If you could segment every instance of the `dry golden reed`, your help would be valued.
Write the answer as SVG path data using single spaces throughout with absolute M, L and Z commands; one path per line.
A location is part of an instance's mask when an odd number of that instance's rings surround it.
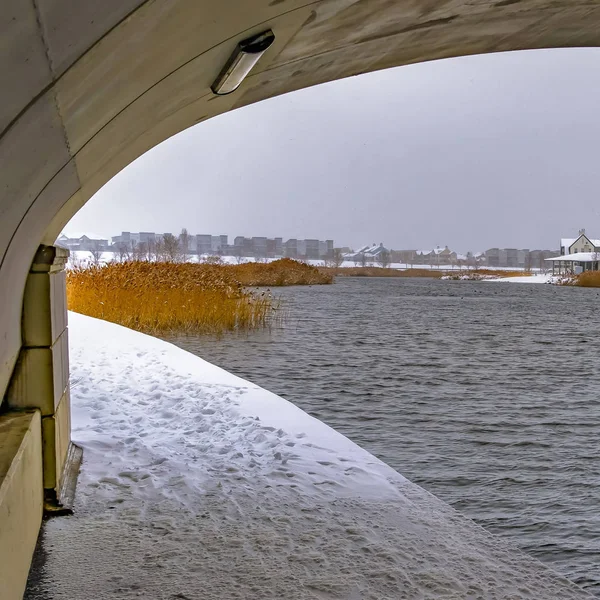
M 583 287 L 600 287 L 600 271 L 586 271 L 572 278 L 572 285 Z
M 234 278 L 245 286 L 254 287 L 266 286 L 309 285 L 330 284 L 333 280 L 333 274 L 316 267 L 287 258 L 283 258 L 269 263 L 248 263 L 224 266 L 225 271 L 232 273 Z
M 145 333 L 176 332 L 207 332 L 218 333 L 228 330 L 257 328 L 269 323 L 280 304 L 268 293 L 254 293 L 246 291 L 229 270 L 221 266 L 209 265 L 139 262 L 123 262 L 85 268 L 76 268 L 67 272 L 67 296 L 69 308 L 76 312 L 110 321 Z

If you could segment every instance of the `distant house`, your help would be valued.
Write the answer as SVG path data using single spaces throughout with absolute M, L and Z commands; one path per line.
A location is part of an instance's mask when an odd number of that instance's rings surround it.
M 579 253 L 596 252 L 600 252 L 600 240 L 590 238 L 585 234 L 585 229 L 581 229 L 579 232 L 578 237 L 574 238 L 562 238 L 560 242 L 560 255 L 570 255 Z
M 416 250 L 391 250 L 391 257 L 392 263 L 396 263 L 410 265 L 414 264 L 416 261 Z
M 449 265 L 456 264 L 457 260 L 457 253 L 450 250 L 447 245 L 443 248 L 437 246 L 436 249 L 416 251 L 416 261 L 421 264 L 438 265 Z
M 578 274 L 587 271 L 598 271 L 600 264 L 600 253 L 596 251 L 590 252 L 579 252 L 546 259 L 546 262 L 551 262 L 553 274 Z
M 384 247 L 382 243 L 378 244 L 367 245 L 360 248 L 357 251 L 348 253 L 344 255 L 344 260 L 346 261 L 364 264 L 371 264 L 389 261 L 391 255 L 390 250 Z
M 93 235 L 94 234 L 77 234 L 69 236 L 62 234 L 56 240 L 57 245 L 72 251 L 107 251 L 109 248 L 109 244 L 108 239 Z

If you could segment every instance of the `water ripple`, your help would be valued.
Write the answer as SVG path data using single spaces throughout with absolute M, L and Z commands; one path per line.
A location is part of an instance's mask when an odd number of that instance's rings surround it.
M 491 531 L 511 539 L 516 545 L 600 596 L 600 518 L 598 510 L 600 475 L 600 397 L 599 290 L 544 286 L 394 279 L 345 279 L 333 286 L 285 289 L 280 292 L 290 307 L 291 321 L 281 328 L 219 339 L 180 337 L 169 340 L 286 398 L 338 430 Z

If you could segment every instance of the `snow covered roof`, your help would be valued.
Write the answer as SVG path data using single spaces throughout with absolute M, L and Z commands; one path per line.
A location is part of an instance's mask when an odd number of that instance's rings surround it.
M 577 253 L 566 255 L 549 258 L 544 259 L 547 261 L 558 261 L 581 262 L 592 262 L 600 260 L 600 253 L 592 252 L 580 252 Z
M 432 254 L 438 255 L 442 253 L 447 250 L 450 252 L 453 252 L 448 249 L 448 247 L 442 248 L 438 246 L 438 247 L 435 248 L 430 250 L 417 250 L 415 254 L 424 256 Z
M 561 247 L 565 247 L 565 249 L 566 249 L 573 245 L 581 236 L 581 235 L 576 238 L 561 238 L 560 245 L 561 243 Z M 588 238 L 592 244 L 596 247 L 600 247 L 600 239 L 596 239 Z
M 357 255 L 364 254 L 368 256 L 372 256 L 378 254 L 382 251 L 387 251 L 386 248 L 379 244 L 372 245 L 367 245 L 360 248 L 357 251 L 349 253 L 343 256 L 353 257 Z
M 97 234 L 89 232 L 62 232 L 59 238 L 76 239 L 80 239 L 84 237 L 84 236 L 91 240 L 109 240 L 106 236 L 97 235 Z

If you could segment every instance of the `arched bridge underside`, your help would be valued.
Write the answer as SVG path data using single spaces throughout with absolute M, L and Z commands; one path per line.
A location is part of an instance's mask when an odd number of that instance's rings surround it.
M 45 394 L 35 375 L 45 360 L 54 361 L 54 375 L 66 366 L 66 336 L 56 349 L 62 328 L 59 316 L 53 315 L 53 273 L 60 271 L 61 256 L 36 253 L 41 242 L 49 245 L 77 210 L 108 180 L 147 150 L 181 130 L 229 110 L 298 89 L 349 76 L 411 63 L 464 55 L 539 48 L 600 46 L 600 5 L 594 0 L 109 0 L 3 0 L 0 15 L 0 67 L 2 86 L 0 121 L 0 392 L 3 410 L 30 406 L 19 394 Z M 236 92 L 217 97 L 210 88 L 239 41 L 269 29 L 275 33 L 275 40 Z M 45 412 L 41 399 L 37 404 L 45 437 L 59 435 L 60 424 L 43 420 L 53 416 L 64 389 L 54 381 L 54 405 Z M 239 131 L 240 157 L 253 145 Z M 46 308 L 36 311 L 48 289 L 52 288 Z M 24 304 L 30 308 L 35 313 L 28 321 L 24 314 Z M 57 476 L 44 487 L 59 485 Z M 385 89 L 372 89 L 373 94 L 386 94 Z M 44 455 L 44 469 L 52 462 Z

